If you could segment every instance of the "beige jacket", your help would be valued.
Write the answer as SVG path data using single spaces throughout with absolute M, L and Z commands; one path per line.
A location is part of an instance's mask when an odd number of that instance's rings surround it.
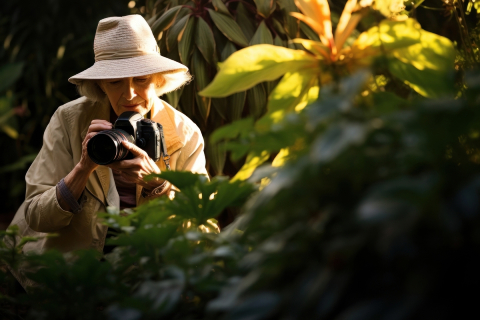
M 79 249 L 94 248 L 102 252 L 108 228 L 97 218 L 97 212 L 106 212 L 106 206 L 119 206 L 119 197 L 110 167 L 99 166 L 89 178 L 83 196 L 85 201 L 81 212 L 76 214 L 63 210 L 58 204 L 56 196 L 56 184 L 70 172 L 79 161 L 81 156 L 82 142 L 93 119 L 109 120 L 110 105 L 102 103 L 95 103 L 83 97 L 59 107 L 51 119 L 44 134 L 43 147 L 26 174 L 26 199 L 17 212 L 11 224 L 18 224 L 22 236 L 43 236 L 49 233 L 57 233 L 59 237 L 44 238 L 37 242 L 28 243 L 24 248 L 23 252 L 34 251 L 40 253 L 47 249 L 54 248 L 63 252 Z M 190 119 L 158 98 L 151 114 L 152 120 L 162 123 L 172 170 L 180 170 L 206 174 L 203 138 L 199 129 Z M 136 196 L 138 206 L 146 201 L 141 195 L 141 186 L 137 185 Z M 165 170 L 165 166 L 161 158 L 157 163 L 161 171 Z

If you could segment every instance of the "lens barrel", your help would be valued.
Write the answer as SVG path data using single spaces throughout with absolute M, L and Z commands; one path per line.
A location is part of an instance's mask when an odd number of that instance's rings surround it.
M 125 131 L 120 129 L 113 129 L 109 130 L 101 131 L 88 141 L 87 146 L 87 152 L 92 161 L 100 165 L 104 165 L 125 159 L 129 151 L 122 145 L 121 141 L 127 141 L 131 143 L 135 143 L 134 137 Z

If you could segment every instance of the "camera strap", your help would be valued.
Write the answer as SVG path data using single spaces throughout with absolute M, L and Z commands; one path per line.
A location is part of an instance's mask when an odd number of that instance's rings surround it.
M 161 145 L 161 152 L 163 160 L 168 171 L 169 170 L 170 171 L 171 170 L 170 163 L 170 157 L 168 154 L 164 136 L 163 129 L 162 125 L 159 123 L 157 123 L 157 127 L 158 127 L 160 133 Z

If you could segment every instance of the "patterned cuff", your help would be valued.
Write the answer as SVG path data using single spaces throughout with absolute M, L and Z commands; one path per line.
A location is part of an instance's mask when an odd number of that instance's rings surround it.
M 58 184 L 57 182 L 57 188 L 61 197 L 67 204 L 71 210 L 74 214 L 79 213 L 82 209 L 83 204 L 84 200 L 80 203 L 74 198 L 71 192 L 66 185 L 63 178 L 62 178 Z
M 141 194 L 143 198 L 152 198 L 157 196 L 160 195 L 163 191 L 167 183 L 166 179 L 161 185 L 152 190 L 148 192 L 143 188 L 142 189 Z

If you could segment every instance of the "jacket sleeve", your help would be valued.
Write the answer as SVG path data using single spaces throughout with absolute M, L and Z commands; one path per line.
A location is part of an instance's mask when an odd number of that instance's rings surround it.
M 38 155 L 26 174 L 26 184 L 25 219 L 30 228 L 39 232 L 54 232 L 68 225 L 74 214 L 70 212 L 63 210 L 58 203 L 56 195 L 56 184 L 70 172 L 74 166 L 71 146 L 67 129 L 69 125 L 66 120 L 62 115 L 62 108 L 59 108 L 52 117 L 45 131 L 43 141 L 43 145 Z

